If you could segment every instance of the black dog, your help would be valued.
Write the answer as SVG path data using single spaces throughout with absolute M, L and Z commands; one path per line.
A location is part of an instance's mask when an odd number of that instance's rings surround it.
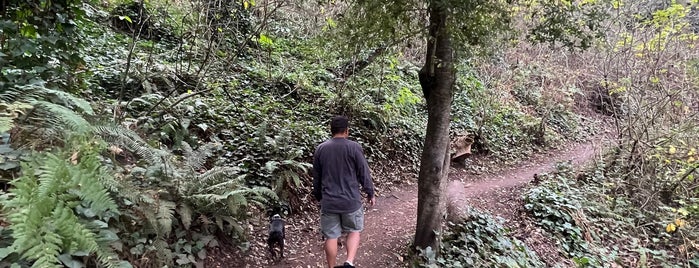
M 276 257 L 275 247 L 279 247 L 281 254 L 281 258 L 285 257 L 284 256 L 285 224 L 285 223 L 280 214 L 286 215 L 290 215 L 290 210 L 289 206 L 285 204 L 281 204 L 268 209 L 267 214 L 270 218 L 270 223 L 267 242 L 269 251 L 273 258 Z
M 275 249 L 274 251 L 275 246 L 279 247 L 281 253 L 281 257 L 284 258 L 284 250 L 285 228 L 285 223 L 279 214 L 274 214 L 270 219 L 269 235 L 267 242 L 270 254 L 274 257 L 276 257 Z

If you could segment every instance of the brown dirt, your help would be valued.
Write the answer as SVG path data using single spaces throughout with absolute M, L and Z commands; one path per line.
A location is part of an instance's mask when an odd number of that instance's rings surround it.
M 570 161 L 577 166 L 588 162 L 594 158 L 600 146 L 592 142 L 570 145 L 565 148 L 534 156 L 510 167 L 479 175 L 463 169 L 453 169 L 449 177 L 450 181 L 446 191 L 449 204 L 456 207 L 469 205 L 505 219 L 505 224 L 513 230 L 514 236 L 525 242 L 530 248 L 536 251 L 549 266 L 573 267 L 571 262 L 562 257 L 550 238 L 522 216 L 522 207 L 521 194 L 536 174 L 553 170 L 557 162 Z M 417 187 L 413 183 L 378 196 L 376 206 L 368 209 L 365 216 L 365 226 L 359 251 L 355 261 L 356 267 L 407 267 L 404 256 L 415 229 L 415 220 L 417 212 Z M 324 267 L 324 254 L 318 228 L 317 210 L 301 216 L 297 216 L 287 219 L 286 257 L 280 261 L 272 261 L 267 254 L 264 235 L 266 228 L 265 218 L 260 217 L 253 221 L 249 231 L 259 235 L 248 238 L 253 241 L 245 256 L 232 256 L 223 252 L 214 252 L 208 262 L 207 267 L 298 267 L 303 268 Z M 345 256 L 344 252 L 345 248 L 340 248 L 338 263 L 344 261 Z

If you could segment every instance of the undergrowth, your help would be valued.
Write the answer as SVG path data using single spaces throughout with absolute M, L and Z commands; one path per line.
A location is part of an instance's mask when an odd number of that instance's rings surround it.
M 204 264 L 208 248 L 224 243 L 247 249 L 247 221 L 253 210 L 281 201 L 300 209 L 312 205 L 305 201 L 310 185 L 309 160 L 316 145 L 329 136 L 328 121 L 335 113 L 351 117 L 351 137 L 364 146 L 378 189 L 416 179 L 427 114 L 415 67 L 398 49 L 388 49 L 366 68 L 348 77 L 342 77 L 343 66 L 356 64 L 337 52 L 317 53 L 319 47 L 328 47 L 325 35 L 304 39 L 292 38 L 294 30 L 274 21 L 275 31 L 264 31 L 264 21 L 253 1 L 204 2 L 128 1 L 87 2 L 70 0 L 63 3 L 40 1 L 12 2 L 0 10 L 8 15 L 0 18 L 0 108 L 0 160 L 2 191 L 9 187 L 9 193 L 0 195 L 3 213 L 0 223 L 0 260 L 38 266 L 63 264 L 77 266 L 95 264 L 146 267 Z M 510 159 L 563 140 L 579 122 L 566 105 L 541 112 L 526 111 L 525 105 L 503 104 L 504 96 L 472 74 L 457 82 L 461 89 L 454 103 L 453 134 L 466 131 L 476 137 L 475 152 Z M 537 265 L 538 261 L 520 242 L 510 239 L 498 221 L 475 213 L 469 221 L 453 225 L 450 245 L 444 244 L 452 259 L 442 262 Z M 535 106 L 553 101 L 527 97 Z M 454 247 L 471 246 L 470 253 L 459 253 Z M 70 138 L 77 134 L 91 137 L 75 141 Z M 459 236 L 476 231 L 484 236 Z M 26 207 L 41 208 L 27 214 Z
M 545 266 L 535 252 L 531 250 L 521 241 L 511 236 L 509 230 L 503 226 L 503 220 L 469 207 L 465 210 L 463 219 L 459 222 L 449 222 L 442 237 L 440 256 L 435 256 L 435 252 L 428 248 L 420 253 L 425 260 L 421 267 L 514 267 L 540 267 Z
M 690 267 L 699 263 L 697 241 L 699 234 L 693 225 L 697 218 L 696 207 L 668 207 L 659 211 L 649 211 L 640 209 L 629 202 L 629 197 L 616 191 L 614 179 L 603 176 L 604 165 L 598 164 L 592 169 L 576 173 L 570 165 L 562 164 L 556 171 L 549 174 L 539 175 L 542 183 L 524 194 L 525 208 L 536 224 L 554 237 L 561 250 L 580 267 L 595 267 L 608 266 L 614 263 L 623 267 L 648 267 L 652 266 L 675 267 Z M 648 222 L 648 218 L 655 218 L 661 221 Z

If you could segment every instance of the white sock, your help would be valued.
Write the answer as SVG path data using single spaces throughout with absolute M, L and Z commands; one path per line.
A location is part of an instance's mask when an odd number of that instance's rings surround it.
M 348 260 L 345 262 L 345 263 L 351 266 L 354 266 L 352 262 Z

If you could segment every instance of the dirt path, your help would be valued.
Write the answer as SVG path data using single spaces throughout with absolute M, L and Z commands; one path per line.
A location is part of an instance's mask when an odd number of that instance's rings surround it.
M 575 165 L 580 165 L 590 160 L 596 155 L 598 146 L 590 142 L 575 145 L 535 156 L 509 168 L 488 174 L 474 175 L 463 170 L 452 170 L 447 192 L 449 202 L 462 206 L 466 204 L 485 210 L 507 219 L 514 219 L 517 213 L 522 186 L 533 179 L 534 174 L 546 172 L 554 169 L 557 162 L 570 161 Z M 365 230 L 362 234 L 362 243 L 354 264 L 358 267 L 394 267 L 403 260 L 403 256 L 415 230 L 415 221 L 417 206 L 417 185 L 408 185 L 396 191 L 377 197 L 377 205 L 367 211 L 365 217 Z M 256 267 L 260 265 L 268 267 L 323 267 L 324 257 L 322 242 L 318 233 L 318 223 L 314 216 L 303 219 L 289 219 L 287 223 L 287 254 L 283 260 L 274 264 L 247 265 L 247 267 Z M 263 243 L 252 244 L 253 252 L 265 253 Z M 345 260 L 344 247 L 337 258 L 340 263 Z M 533 241 L 524 241 L 533 244 L 547 244 L 540 239 Z M 263 257 L 259 257 L 262 263 L 267 263 Z

